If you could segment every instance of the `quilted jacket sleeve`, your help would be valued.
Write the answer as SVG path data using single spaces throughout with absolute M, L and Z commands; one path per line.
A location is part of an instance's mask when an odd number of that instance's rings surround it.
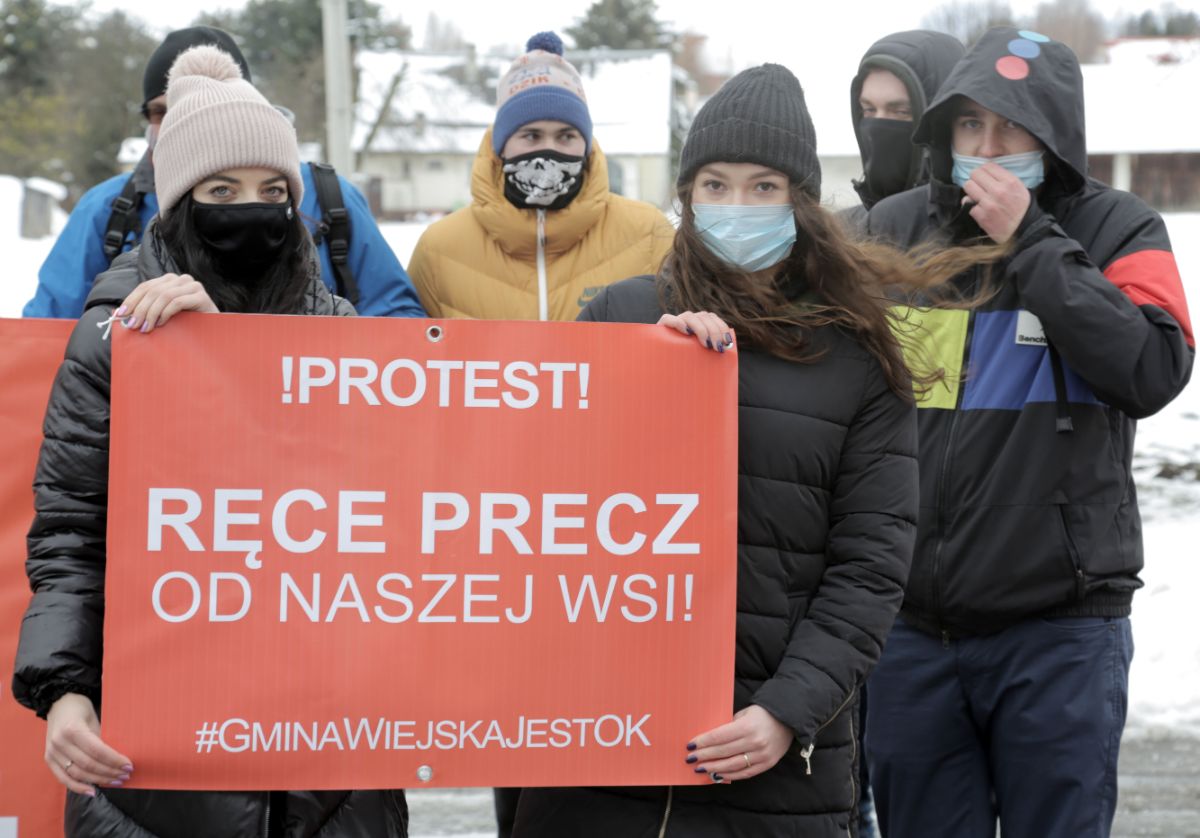
M 1088 253 L 1051 218 L 1032 205 L 1007 272 L 1025 306 L 1041 320 L 1047 336 L 1069 367 L 1080 375 L 1100 398 L 1136 419 L 1151 416 L 1172 400 L 1187 384 L 1194 360 L 1194 340 L 1181 278 L 1162 217 L 1131 196 L 1121 195 L 1106 220 L 1106 235 L 1095 249 L 1103 253 Z
M 44 717 L 56 699 L 68 692 L 83 693 L 99 705 L 103 633 L 111 363 L 111 346 L 97 326 L 110 315 L 111 303 L 91 306 L 76 324 L 53 386 L 43 426 L 44 437 L 35 474 L 35 517 L 28 536 L 26 569 L 33 595 L 22 622 L 14 670 L 13 693 L 18 700 Z M 116 301 L 124 297 L 137 281 L 137 269 L 131 254 L 125 254 L 105 276 Z
M 918 496 L 916 408 L 889 389 L 878 366 L 872 362 L 858 409 L 846 433 L 829 507 L 830 527 L 826 547 L 826 568 L 805 617 L 795 623 L 784 658 L 773 677 L 764 683 L 752 700 L 792 729 L 802 745 L 810 744 L 822 728 L 850 701 L 881 654 L 883 643 L 901 606 L 915 542 Z

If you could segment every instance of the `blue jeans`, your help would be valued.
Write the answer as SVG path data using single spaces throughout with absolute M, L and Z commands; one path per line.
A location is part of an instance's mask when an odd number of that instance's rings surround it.
M 1134 647 L 1128 618 L 1029 619 L 997 634 L 944 643 L 898 620 L 869 682 L 870 697 L 865 745 L 880 826 L 886 838 L 994 838 L 998 818 L 1004 838 L 1108 838 L 1116 809 L 1118 746 L 1126 718 L 1128 673 Z

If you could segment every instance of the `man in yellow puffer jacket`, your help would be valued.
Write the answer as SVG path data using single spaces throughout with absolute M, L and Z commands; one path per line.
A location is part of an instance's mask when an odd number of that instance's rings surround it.
M 632 276 L 656 272 L 672 243 L 675 231 L 657 207 L 610 193 L 605 156 L 592 138 L 592 125 L 578 71 L 562 57 L 562 41 L 552 33 L 539 33 L 499 82 L 497 120 L 484 137 L 472 170 L 472 204 L 431 225 L 419 240 L 407 269 L 429 316 L 504 319 L 574 320 L 586 303 L 606 285 Z

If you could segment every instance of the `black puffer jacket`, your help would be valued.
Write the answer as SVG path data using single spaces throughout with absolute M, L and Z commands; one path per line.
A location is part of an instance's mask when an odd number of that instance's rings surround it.
M 12 688 L 17 699 L 44 717 L 56 699 L 68 692 L 84 694 L 100 707 L 107 503 L 111 351 L 98 326 L 140 281 L 178 271 L 152 227 L 140 247 L 119 257 L 96 281 L 83 314 L 73 332 L 51 393 L 44 426 L 44 439 L 35 476 L 35 519 L 29 535 L 27 569 L 33 596 L 22 623 Z M 95 798 L 68 793 L 65 835 L 113 838 L 217 838 L 257 838 L 400 838 L 407 834 L 407 810 L 403 791 L 239 792 L 176 792 L 101 788 Z M 312 262 L 311 290 L 303 305 L 303 314 L 353 315 L 352 305 L 328 292 Z
M 982 233 L 962 205 L 964 191 L 952 183 L 951 129 L 962 96 L 1025 128 L 1045 146 L 1045 182 L 1036 192 L 987 301 L 972 312 L 939 310 L 922 315 L 930 354 L 951 376 L 920 404 L 921 508 L 918 542 L 903 612 L 906 620 L 929 632 L 953 636 L 991 633 L 1036 616 L 1128 616 L 1143 563 L 1141 529 L 1131 465 L 1136 419 L 1158 411 L 1181 391 L 1191 374 L 1195 346 L 1178 268 L 1162 218 L 1138 198 L 1088 178 L 1082 71 L 1069 47 L 1036 34 L 1000 27 L 990 30 L 953 72 L 918 127 L 914 140 L 930 145 L 933 178 L 928 185 L 881 201 L 869 212 L 868 231 L 906 248 L 930 241 L 963 242 Z M 964 291 L 979 287 L 979 271 L 954 280 Z
M 730 711 L 757 703 L 795 732 L 793 745 L 776 767 L 752 779 L 725 785 L 589 789 L 524 789 L 514 838 L 673 836 L 846 836 L 855 800 L 855 701 L 858 687 L 877 658 L 901 600 L 915 532 L 917 482 L 915 408 L 889 390 L 877 361 L 845 333 L 826 327 L 813 340 L 828 353 L 815 364 L 796 364 L 743 348 L 739 353 L 739 428 L 738 571 L 735 682 Z M 584 320 L 654 323 L 662 314 L 654 280 L 645 277 L 625 281 L 603 291 L 580 316 Z M 694 687 L 704 689 L 700 673 Z

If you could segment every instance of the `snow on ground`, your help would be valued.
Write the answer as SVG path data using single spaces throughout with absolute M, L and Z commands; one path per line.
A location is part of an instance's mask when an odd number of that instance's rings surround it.
M 1200 594 L 1200 384 L 1193 384 L 1158 416 L 1140 422 L 1135 458 L 1135 471 L 1143 511 L 1146 554 L 1145 587 L 1135 598 L 1133 623 L 1136 649 L 1131 676 L 1129 730 L 1133 736 L 1171 730 L 1200 736 L 1200 626 L 1194 614 Z M 17 236 L 21 194 L 18 180 L 0 175 L 0 252 L 4 252 L 6 269 L 0 288 L 0 317 L 17 317 L 36 286 L 36 273 L 54 239 L 23 240 Z M 1200 213 L 1168 215 L 1166 220 L 1191 305 L 1194 323 L 1200 327 Z M 415 223 L 383 223 L 382 232 L 403 263 L 407 263 L 425 224 Z
M 20 317 L 23 306 L 33 296 L 37 283 L 37 270 L 53 243 L 53 237 L 38 239 L 23 239 L 19 235 L 23 191 L 21 181 L 10 176 L 0 174 L 0 252 L 4 252 L 6 269 L 0 282 L 0 317 Z M 65 214 L 59 213 L 55 220 L 55 228 L 60 229 L 65 220 Z
M 1146 586 L 1135 595 L 1133 621 L 1135 651 L 1130 677 L 1128 735 L 1159 735 L 1165 733 L 1186 733 L 1200 737 L 1200 632 L 1196 617 L 1196 603 L 1200 590 L 1200 565 L 1197 544 L 1200 534 L 1197 506 L 1193 505 L 1190 514 L 1173 520 L 1150 521 L 1145 524 L 1146 569 L 1141 573 Z
M 1196 617 L 1196 603 L 1200 597 L 1200 385 L 1194 372 L 1191 383 L 1173 403 L 1156 416 L 1140 421 L 1135 452 L 1135 471 L 1144 523 L 1146 566 L 1141 576 L 1146 586 L 1135 595 L 1133 618 L 1135 652 L 1130 677 L 1129 735 L 1142 735 L 1173 731 L 1200 736 L 1200 622 Z M 1187 293 L 1194 328 L 1200 324 L 1200 213 L 1166 215 L 1168 229 Z
M 418 240 L 428 225 L 424 223 L 382 223 L 380 227 L 382 233 L 403 266 L 408 265 Z

